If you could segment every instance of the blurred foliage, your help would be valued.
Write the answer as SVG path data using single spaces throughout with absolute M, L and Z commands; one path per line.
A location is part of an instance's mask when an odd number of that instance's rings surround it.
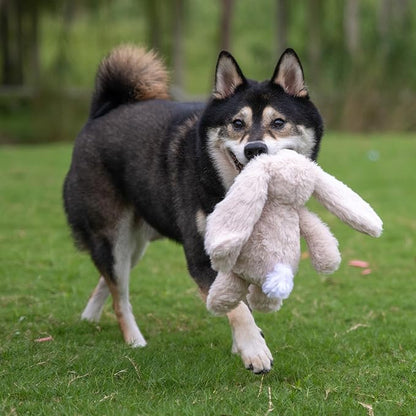
M 0 31 L 4 34 L 7 25 L 11 44 L 21 46 L 21 82 L 6 82 L 3 70 L 0 80 L 0 142 L 30 142 L 72 140 L 85 121 L 96 69 L 99 62 L 114 46 L 126 42 L 150 46 L 158 50 L 171 70 L 182 72 L 180 77 L 171 76 L 178 84 L 174 89 L 180 97 L 205 99 L 211 90 L 215 65 L 221 40 L 220 23 L 224 1 L 183 0 L 0 0 L 3 21 Z M 232 3 L 230 48 L 248 78 L 265 79 L 271 76 L 283 46 L 277 37 L 277 25 L 283 25 L 287 46 L 295 49 L 301 58 L 312 99 L 321 110 L 328 128 L 349 131 L 379 131 L 383 130 L 414 131 L 416 127 L 416 72 L 412 70 L 416 61 L 416 3 L 409 0 L 296 0 L 228 0 Z M 285 3 L 287 15 L 277 15 L 278 3 Z M 5 56 L 3 52 L 0 61 L 4 69 Z

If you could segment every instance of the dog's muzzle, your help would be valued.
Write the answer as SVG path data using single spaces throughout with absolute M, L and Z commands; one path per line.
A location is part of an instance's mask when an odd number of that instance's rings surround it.
M 255 157 L 261 154 L 267 154 L 268 150 L 267 146 L 264 142 L 260 141 L 255 141 L 253 142 L 249 142 L 244 148 L 244 154 L 247 159 L 250 160 Z

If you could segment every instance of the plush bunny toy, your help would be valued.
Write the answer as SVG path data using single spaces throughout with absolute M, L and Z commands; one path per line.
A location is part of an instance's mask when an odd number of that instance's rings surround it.
M 288 297 L 293 287 L 293 279 L 298 267 L 300 256 L 300 235 L 306 240 L 314 268 L 321 273 L 332 273 L 337 269 L 341 260 L 337 241 L 325 224 L 304 206 L 312 195 L 327 209 L 353 228 L 374 237 L 381 236 L 382 222 L 369 204 L 347 186 L 321 169 L 316 163 L 291 150 L 283 150 L 275 155 L 261 155 L 251 161 L 237 177 L 225 197 L 208 217 L 205 238 L 205 246 L 213 267 L 219 273 L 210 289 L 207 300 L 207 308 L 216 315 L 225 314 L 237 306 L 240 301 L 246 297 L 249 304 L 254 310 L 269 311 L 279 309 L 283 299 Z

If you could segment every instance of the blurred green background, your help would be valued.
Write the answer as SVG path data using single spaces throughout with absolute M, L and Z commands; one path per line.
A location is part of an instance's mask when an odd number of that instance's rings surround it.
M 261 80 L 269 78 L 282 51 L 287 47 L 294 47 L 301 59 L 312 98 L 321 110 L 328 129 L 347 132 L 414 131 L 416 107 L 416 2 L 408 0 L 92 0 L 0 0 L 0 143 L 26 143 L 71 141 L 85 121 L 97 66 L 101 59 L 117 44 L 129 42 L 154 48 L 160 52 L 171 72 L 173 96 L 178 99 L 196 100 L 205 99 L 210 93 L 217 54 L 222 49 L 228 49 L 233 53 L 247 77 Z

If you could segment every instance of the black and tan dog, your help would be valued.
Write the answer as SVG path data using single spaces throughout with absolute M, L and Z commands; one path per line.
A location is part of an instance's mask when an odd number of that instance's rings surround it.
M 76 140 L 71 166 L 64 185 L 65 210 L 75 239 L 79 246 L 89 252 L 101 276 L 82 316 L 85 320 L 98 321 L 106 298 L 111 292 L 115 312 L 125 341 L 135 347 L 144 346 L 146 342 L 135 321 L 129 299 L 129 272 L 143 254 L 149 241 L 162 237 L 167 237 L 183 244 L 189 271 L 205 298 L 215 275 L 203 247 L 205 218 L 223 197 L 236 176 L 252 158 L 261 153 L 275 153 L 282 149 L 293 149 L 313 159 L 317 156 L 323 129 L 320 115 L 309 99 L 300 62 L 293 50 L 285 50 L 270 81 L 258 82 L 246 79 L 232 56 L 226 52 L 221 53 L 217 62 L 214 92 L 207 103 L 179 103 L 169 100 L 167 74 L 162 64 L 153 53 L 130 46 L 116 48 L 101 64 L 98 71 L 89 119 Z M 240 354 L 245 366 L 257 373 L 270 371 L 272 356 L 246 304 L 242 303 L 228 315 L 233 337 L 233 352 Z

